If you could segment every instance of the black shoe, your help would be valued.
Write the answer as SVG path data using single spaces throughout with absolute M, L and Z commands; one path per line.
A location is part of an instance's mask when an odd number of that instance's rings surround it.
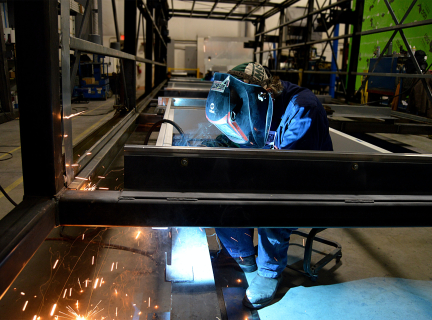
M 234 259 L 238 264 L 243 271 L 248 273 L 253 272 L 257 270 L 257 266 L 256 262 L 255 255 L 253 255 L 246 257 L 242 257 L 234 258 Z
M 258 309 L 266 306 L 271 303 L 276 293 L 278 287 L 282 279 L 281 275 L 277 278 L 269 278 L 263 277 L 257 274 L 246 291 L 245 296 L 243 300 L 243 305 L 251 309 Z

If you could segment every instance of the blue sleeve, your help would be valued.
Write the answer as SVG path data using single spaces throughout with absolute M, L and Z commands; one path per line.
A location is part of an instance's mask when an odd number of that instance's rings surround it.
M 328 121 L 324 110 L 322 110 L 315 99 L 304 102 L 299 106 L 297 96 L 290 101 L 290 102 L 282 118 L 276 134 L 275 144 L 277 148 L 282 149 L 305 150 L 325 150 L 329 149 L 324 142 L 329 139 L 328 128 Z

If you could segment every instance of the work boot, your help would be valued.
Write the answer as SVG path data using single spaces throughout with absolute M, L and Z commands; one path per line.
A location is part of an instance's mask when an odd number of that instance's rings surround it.
M 263 277 L 258 274 L 254 278 L 246 291 L 245 296 L 243 300 L 243 305 L 249 308 L 254 309 L 258 309 L 264 307 L 270 303 L 273 299 L 276 293 L 278 287 L 282 279 L 282 274 L 277 278 L 271 278 Z
M 252 256 L 234 258 L 234 259 L 238 264 L 243 271 L 247 273 L 253 272 L 257 270 L 257 266 L 256 262 L 255 255 L 250 255 Z

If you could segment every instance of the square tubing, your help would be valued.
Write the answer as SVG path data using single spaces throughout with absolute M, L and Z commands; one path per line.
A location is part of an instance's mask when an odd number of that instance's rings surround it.
M 62 112 L 63 134 L 63 140 L 65 155 L 66 184 L 68 185 L 74 180 L 74 172 L 72 167 L 73 161 L 72 132 L 72 119 L 70 118 L 71 112 L 71 88 L 70 65 L 70 0 L 61 0 L 61 63 L 62 71 L 61 75 L 62 79 Z M 77 62 L 75 59 L 75 65 Z
M 9 77 L 8 66 L 7 58 L 5 54 L 6 52 L 6 48 L 4 39 L 3 34 L 4 34 L 3 25 L 2 19 L 0 14 L 0 43 L 1 47 L 0 56 L 0 101 L 2 108 L 4 112 L 13 112 L 11 100 L 11 94 Z
M 356 3 L 355 11 L 357 15 L 357 19 L 354 24 L 353 31 L 354 36 L 352 37 L 351 44 L 350 56 L 349 67 L 349 72 L 347 90 L 347 101 L 352 99 L 355 93 L 356 75 L 350 74 L 353 72 L 357 72 L 358 64 L 358 57 L 359 55 L 361 36 L 357 34 L 362 30 L 363 13 L 365 0 L 357 0 Z
M 58 5 L 56 1 L 29 0 L 20 2 L 20 6 L 15 6 L 17 66 L 17 86 L 20 93 L 20 130 L 22 154 L 22 164 L 24 180 L 24 196 L 46 196 L 51 197 L 62 189 L 64 183 L 62 163 L 62 148 L 61 115 L 59 88 L 59 46 L 58 23 Z M 29 70 L 38 77 L 36 82 L 34 76 L 29 76 Z
M 126 0 L 124 8 L 124 29 L 125 33 L 124 48 L 124 52 L 131 54 L 135 56 L 136 54 L 136 24 L 137 17 L 136 13 L 137 7 L 137 0 Z M 123 71 L 125 79 L 125 96 L 128 102 L 127 108 L 130 110 L 136 106 L 136 62 L 132 60 L 123 60 Z
M 153 61 L 153 36 L 154 38 L 153 29 L 153 24 L 152 20 L 150 16 L 146 16 L 146 31 L 145 54 L 145 58 Z M 147 63 L 145 67 L 145 94 L 148 95 L 152 91 L 153 83 L 153 65 L 148 63 Z M 150 4 L 150 0 L 147 4 L 149 11 L 149 15 L 153 15 L 153 8 Z

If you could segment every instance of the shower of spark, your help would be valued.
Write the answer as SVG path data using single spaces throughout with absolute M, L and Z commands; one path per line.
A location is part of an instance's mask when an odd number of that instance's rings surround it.
M 57 259 L 54 264 L 53 269 L 55 269 L 59 261 L 59 259 Z

